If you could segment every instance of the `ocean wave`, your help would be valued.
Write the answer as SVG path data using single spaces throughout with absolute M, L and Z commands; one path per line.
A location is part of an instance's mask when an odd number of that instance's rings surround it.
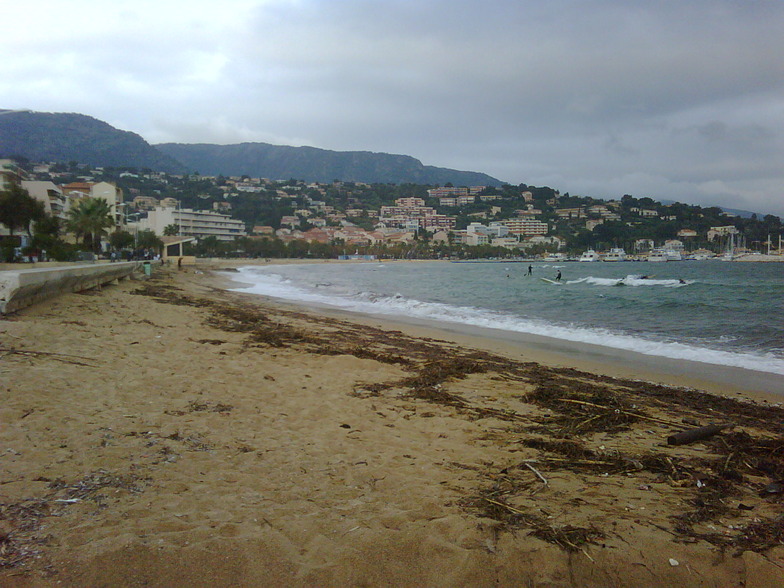
M 558 324 L 536 319 L 527 319 L 501 312 L 474 307 L 424 301 L 408 298 L 399 293 L 383 293 L 368 291 L 352 291 L 348 286 L 329 288 L 319 284 L 318 290 L 296 285 L 279 274 L 240 270 L 242 281 L 254 284 L 236 291 L 337 308 L 351 312 L 412 318 L 534 335 L 636 352 L 647 355 L 741 368 L 784 375 L 784 359 L 769 353 L 762 354 L 731 352 L 668 340 L 656 340 L 600 328 L 590 328 L 575 324 Z M 586 281 L 598 278 L 586 278 L 579 281 Z M 673 280 L 659 280 L 666 283 Z
M 621 286 L 644 287 L 661 286 L 670 288 L 686 286 L 694 283 L 694 281 L 681 280 L 677 279 L 656 279 L 638 275 L 628 275 L 622 278 L 608 278 L 588 276 L 589 277 L 566 281 L 567 284 L 587 284 L 599 286 Z

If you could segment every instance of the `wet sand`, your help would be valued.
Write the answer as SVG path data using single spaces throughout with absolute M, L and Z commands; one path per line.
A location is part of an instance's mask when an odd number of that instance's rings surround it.
M 321 314 L 391 329 L 399 329 L 414 336 L 443 338 L 474 348 L 480 348 L 511 357 L 536 361 L 548 366 L 567 367 L 629 379 L 638 379 L 666 385 L 689 387 L 717 394 L 765 401 L 774 404 L 784 403 L 784 379 L 781 375 L 728 366 L 673 359 L 584 343 L 574 342 L 541 336 L 479 327 L 472 325 L 466 326 L 419 319 L 391 318 L 387 315 L 377 316 L 348 312 L 325 306 L 300 304 L 267 300 L 290 308 L 305 307 Z M 206 266 L 230 271 L 216 271 L 215 277 L 224 281 L 216 282 L 225 289 L 236 289 L 244 286 L 231 271 L 237 267 L 269 264 L 253 260 L 214 260 Z M 273 260 L 271 264 L 290 263 L 324 263 L 324 260 L 313 261 L 293 260 Z M 362 263 L 354 261 L 345 263 Z
M 226 279 L 202 266 L 196 271 L 158 270 L 153 278 L 49 300 L 0 320 L 0 585 L 225 586 L 465 585 L 620 586 L 779 586 L 784 560 L 781 496 L 770 483 L 784 475 L 781 409 L 740 385 L 741 401 L 696 390 L 612 377 L 590 358 L 575 369 L 565 354 L 456 333 L 453 338 L 426 327 L 300 309 L 225 291 Z M 667 436 L 681 430 L 718 422 L 735 425 L 706 441 L 680 446 L 666 445 Z

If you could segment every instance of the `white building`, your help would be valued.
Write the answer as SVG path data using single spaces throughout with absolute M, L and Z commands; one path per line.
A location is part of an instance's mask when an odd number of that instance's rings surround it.
M 158 206 L 154 210 L 149 212 L 147 219 L 141 219 L 138 226 L 142 230 L 148 229 L 154 231 L 158 236 L 163 235 L 164 229 L 170 225 L 178 226 L 178 235 L 183 236 L 201 238 L 213 236 L 221 240 L 232 240 L 236 237 L 246 236 L 244 223 L 240 220 L 212 211 L 196 211 L 189 209 L 179 209 Z

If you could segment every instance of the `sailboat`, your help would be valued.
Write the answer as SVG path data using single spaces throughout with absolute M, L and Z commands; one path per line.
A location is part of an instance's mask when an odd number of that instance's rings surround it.
M 727 242 L 727 246 L 726 250 L 724 254 L 721 258 L 722 261 L 734 261 L 734 250 L 735 246 L 734 239 L 734 235 L 730 234 Z

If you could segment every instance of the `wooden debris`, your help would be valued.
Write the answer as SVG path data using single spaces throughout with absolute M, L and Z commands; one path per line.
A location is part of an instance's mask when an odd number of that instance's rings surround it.
M 668 445 L 683 445 L 707 439 L 717 434 L 727 428 L 732 426 L 728 424 L 724 424 L 720 425 L 710 425 L 694 429 L 690 429 L 673 435 L 668 436 L 667 441 Z

